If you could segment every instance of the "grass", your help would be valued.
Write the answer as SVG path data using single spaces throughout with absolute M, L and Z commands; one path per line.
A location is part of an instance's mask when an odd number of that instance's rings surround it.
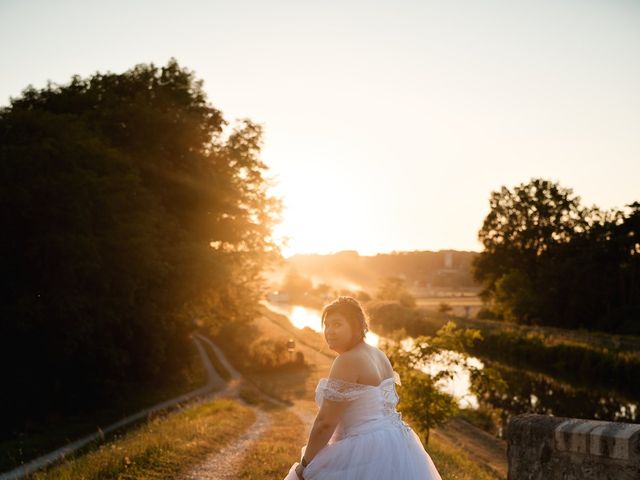
M 501 479 L 497 475 L 473 461 L 469 454 L 456 447 L 445 440 L 443 440 L 431 435 L 427 450 L 443 480 L 496 480 Z
M 205 345 L 204 348 L 207 356 L 216 371 L 220 376 L 223 380 L 228 381 L 231 379 L 231 374 L 220 361 L 217 356 L 208 345 Z
M 84 454 L 30 477 L 33 480 L 49 479 L 54 480 L 81 479 L 85 480 L 110 479 L 170 479 L 175 478 L 242 433 L 255 419 L 252 410 L 228 398 L 211 402 L 203 402 L 162 418 L 157 418 L 125 435 Z M 240 469 L 235 478 L 246 480 L 260 480 L 284 478 L 292 463 L 299 459 L 301 447 L 307 442 L 305 424 L 291 409 L 275 408 L 269 405 L 251 385 L 243 387 L 241 395 L 248 401 L 267 411 L 272 421 L 264 434 L 246 450 Z M 472 459 L 471 454 L 432 434 L 427 450 L 444 480 L 487 480 L 500 478 Z M 319 353 L 317 369 L 311 373 L 282 372 L 269 377 L 269 381 L 278 382 L 276 391 L 288 391 L 292 398 L 313 398 L 309 387 L 316 382 L 318 376 L 325 375 L 330 359 Z M 263 334 L 281 334 L 280 329 L 273 324 L 274 329 L 266 329 Z
M 300 344 L 312 349 L 331 360 L 336 357 L 336 354 L 328 348 L 322 335 L 309 328 L 299 329 L 292 325 L 288 318 L 284 315 L 274 312 L 264 306 L 260 306 L 260 311 L 262 315 L 267 318 L 273 323 L 285 331 Z
M 115 400 L 109 405 L 93 411 L 61 416 L 33 427 L 28 431 L 19 432 L 12 438 L 0 441 L 0 472 L 10 470 L 37 457 L 85 435 L 95 432 L 98 426 L 104 427 L 140 410 L 203 386 L 207 380 L 207 375 L 197 350 L 194 345 L 189 357 L 185 359 L 182 381 L 173 385 L 129 391 L 124 400 L 120 401 Z
M 300 458 L 301 448 L 307 440 L 304 435 L 305 427 L 301 420 L 295 414 L 288 410 L 273 410 L 270 414 L 272 423 L 270 427 L 260 439 L 249 447 L 236 478 L 243 480 L 270 480 L 284 478 L 293 463 Z
M 143 426 L 109 442 L 84 455 L 68 459 L 56 466 L 29 476 L 33 480 L 68 480 L 77 479 L 87 480 L 110 479 L 169 479 L 174 478 L 203 459 L 209 454 L 219 450 L 249 427 L 255 419 L 255 415 L 251 409 L 231 399 L 220 399 L 212 401 L 201 401 L 187 408 L 164 417 L 156 417 Z
M 286 316 L 275 313 L 263 308 L 264 315 L 256 317 L 254 321 L 254 326 L 262 338 L 278 339 L 284 337 L 293 337 L 296 342 L 296 350 L 303 353 L 307 367 L 294 369 L 280 369 L 255 371 L 242 364 L 242 352 L 226 349 L 224 344 L 219 345 L 233 364 L 242 372 L 246 379 L 265 392 L 286 402 L 305 399 L 312 400 L 314 396 L 315 388 L 320 378 L 328 375 L 331 363 L 336 354 L 328 349 L 324 340 L 321 335 L 310 329 L 299 330 L 291 324 Z
M 454 321 L 463 327 L 479 329 L 483 333 L 492 333 L 498 331 L 510 331 L 524 336 L 537 337 L 543 338 L 546 343 L 555 345 L 560 344 L 574 345 L 592 349 L 603 349 L 629 352 L 634 354 L 640 351 L 640 336 L 626 335 L 580 329 L 575 330 L 552 326 L 532 325 L 521 325 L 502 321 L 483 319 L 467 319 L 451 317 Z
M 69 480 L 73 479 L 94 480 L 107 478 L 114 479 L 172 479 L 205 457 L 207 453 L 218 450 L 251 424 L 254 418 L 252 411 L 229 399 L 225 399 L 195 407 L 164 420 L 156 420 L 123 438 L 102 446 L 97 450 L 77 459 L 68 460 L 63 464 L 48 471 L 31 476 L 31 480 Z M 284 477 L 293 463 L 299 459 L 301 447 L 306 443 L 305 427 L 297 415 L 286 409 L 270 409 L 271 425 L 263 435 L 247 449 L 236 478 L 243 480 L 270 480 Z M 444 480 L 497 480 L 496 476 L 477 464 L 463 451 L 447 442 L 432 436 L 427 450 Z

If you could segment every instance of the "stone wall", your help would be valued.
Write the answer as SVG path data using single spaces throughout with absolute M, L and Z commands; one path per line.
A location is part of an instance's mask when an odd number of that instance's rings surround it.
M 514 417 L 507 426 L 507 452 L 509 468 L 508 480 L 640 480 L 640 425 L 634 424 L 565 418 L 542 415 L 527 414 Z

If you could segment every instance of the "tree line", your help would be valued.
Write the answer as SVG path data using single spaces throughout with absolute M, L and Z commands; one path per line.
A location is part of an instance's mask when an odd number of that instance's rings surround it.
M 29 87 L 0 111 L 0 242 L 1 288 L 0 359 L 4 395 L 0 395 L 2 433 L 38 421 L 51 412 L 66 413 L 109 403 L 133 389 L 167 385 L 179 380 L 193 346 L 188 337 L 195 326 L 233 340 L 235 330 L 246 332 L 264 289 L 261 269 L 280 258 L 279 247 L 271 236 L 271 228 L 279 219 L 281 200 L 268 195 L 267 167 L 260 159 L 262 128 L 248 119 L 231 124 L 207 100 L 202 81 L 172 58 L 164 67 L 143 63 L 121 74 L 98 72 L 84 79 L 75 75 L 67 85 L 48 84 L 44 89 Z
M 640 335 L 640 203 L 634 202 L 621 210 L 604 211 L 595 206 L 585 207 L 573 191 L 549 180 L 537 178 L 510 189 L 505 186 L 490 195 L 490 211 L 477 235 L 485 248 L 473 261 L 473 277 L 484 285 L 481 295 L 486 305 L 485 315 L 523 324 L 551 325 L 568 328 L 580 328 Z

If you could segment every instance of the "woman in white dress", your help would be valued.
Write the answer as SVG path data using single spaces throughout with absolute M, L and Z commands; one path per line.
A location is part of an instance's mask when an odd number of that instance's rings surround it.
M 401 382 L 382 350 L 364 343 L 367 324 L 364 312 L 358 301 L 351 297 L 341 296 L 322 310 L 322 322 L 324 335 L 329 347 L 339 354 L 333 362 L 329 376 L 320 380 L 316 389 L 316 403 L 320 407 L 311 430 L 307 444 L 302 449 L 301 461 L 293 464 L 285 480 L 442 480 L 416 433 L 401 418 L 396 408 L 399 398 L 394 385 Z

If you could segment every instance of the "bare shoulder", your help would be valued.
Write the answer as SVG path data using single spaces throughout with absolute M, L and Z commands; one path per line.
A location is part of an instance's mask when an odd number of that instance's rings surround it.
M 340 354 L 334 359 L 329 376 L 329 378 L 344 380 L 350 382 L 355 382 L 359 376 L 361 371 L 363 360 L 362 355 L 356 351 L 350 350 Z
M 329 377 L 354 383 L 362 383 L 376 385 L 384 378 L 390 378 L 393 374 L 393 368 L 388 358 L 384 352 L 373 346 L 364 344 L 359 348 L 350 350 L 342 353 L 334 360 Z

